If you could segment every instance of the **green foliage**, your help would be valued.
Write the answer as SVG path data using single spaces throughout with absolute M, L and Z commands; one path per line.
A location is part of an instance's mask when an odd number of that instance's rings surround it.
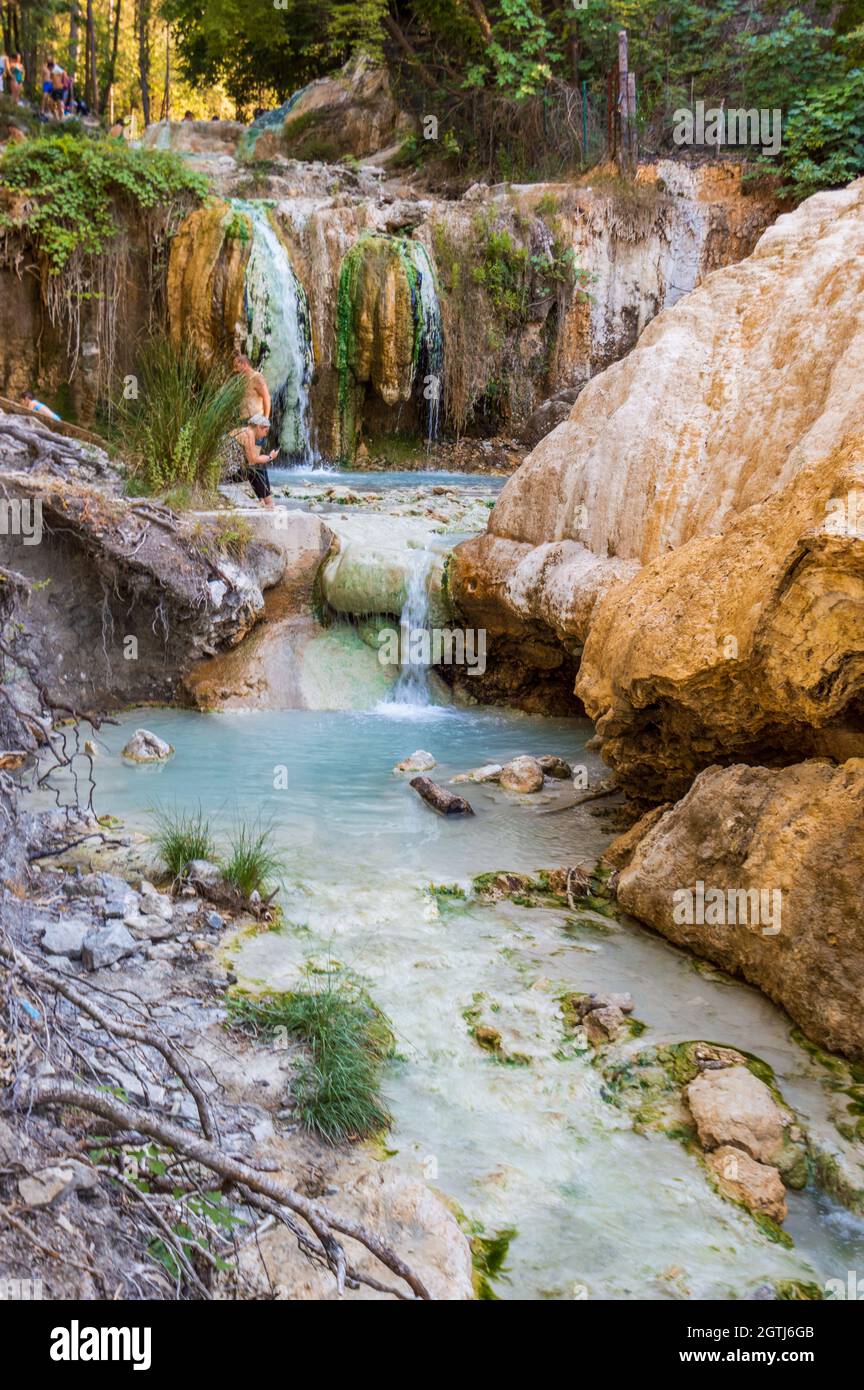
M 150 838 L 157 849 L 168 873 L 175 879 L 181 875 L 189 862 L 195 859 L 214 860 L 216 852 L 209 821 L 199 806 L 195 812 L 188 812 L 157 806 L 153 808 L 155 827 Z
M 802 198 L 822 188 L 844 185 L 864 172 L 864 70 L 854 69 L 839 80 L 830 83 L 792 105 L 784 131 L 783 170 L 788 180 L 785 191 Z
M 229 844 L 229 854 L 221 863 L 222 876 L 237 889 L 246 899 L 254 892 L 258 892 L 263 897 L 270 891 L 274 880 L 278 880 L 285 870 L 284 859 L 272 846 L 272 827 L 258 822 L 251 826 L 240 821 L 231 832 Z
M 305 1044 L 310 1058 L 300 1066 L 294 1080 L 294 1097 L 301 1122 L 332 1144 L 373 1136 L 388 1128 L 391 1120 L 379 1091 L 383 1062 L 393 1054 L 393 1036 L 388 1022 L 358 986 L 329 972 L 319 987 L 291 993 L 267 996 L 254 1000 L 234 996 L 229 1002 L 230 1016 L 235 1025 L 269 1038 L 282 1032 Z
M 177 204 L 184 206 L 207 193 L 206 179 L 173 153 L 131 148 L 122 141 L 82 139 L 63 131 L 8 146 L 0 159 L 0 192 L 7 191 L 25 209 L 23 219 L 18 212 L 0 211 L 0 230 L 22 233 L 55 275 L 62 271 L 76 253 L 102 254 L 119 230 L 118 215 L 122 210 L 148 211 Z
M 383 19 L 388 9 L 388 0 L 281 0 L 278 9 L 271 0 L 206 0 L 162 0 L 162 15 L 173 23 L 178 55 L 183 74 L 193 86 L 222 83 L 241 109 L 247 109 L 266 90 L 280 103 L 305 84 L 362 51 L 380 57 L 384 41 Z
M 181 485 L 205 496 L 213 492 L 220 474 L 227 437 L 240 421 L 245 382 L 227 363 L 203 363 L 189 346 L 176 347 L 164 338 L 150 343 L 141 354 L 137 378 L 137 396 L 117 402 L 118 433 L 133 473 L 152 492 Z

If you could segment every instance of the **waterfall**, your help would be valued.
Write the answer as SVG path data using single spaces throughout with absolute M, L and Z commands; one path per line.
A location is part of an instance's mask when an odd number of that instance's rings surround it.
M 399 623 L 399 646 L 402 665 L 387 705 L 414 708 L 424 708 L 431 705 L 428 686 L 429 620 L 428 578 L 434 557 L 433 553 L 425 549 L 408 548 L 409 561 L 406 577 L 405 595 Z
M 424 398 L 427 402 L 427 439 L 430 444 L 439 437 L 440 407 L 443 388 L 443 338 L 442 321 L 435 274 L 428 252 L 422 242 L 411 240 L 405 244 L 415 272 L 417 304 L 415 311 L 418 315 L 420 330 L 419 369 L 422 375 Z
M 272 397 L 273 428 L 282 453 L 297 462 L 310 462 L 316 457 L 310 434 L 308 389 L 313 367 L 309 306 L 306 294 L 294 270 L 286 249 L 271 223 L 265 205 L 233 199 L 231 204 L 249 218 L 252 226 L 252 242 L 245 278 L 245 294 L 248 331 L 247 352 L 252 361 L 260 367 Z

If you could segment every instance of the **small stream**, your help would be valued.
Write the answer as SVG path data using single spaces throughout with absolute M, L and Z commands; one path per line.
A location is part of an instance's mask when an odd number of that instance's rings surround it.
M 818 1067 L 789 1037 L 789 1020 L 755 990 L 698 972 L 692 958 L 640 927 L 592 916 L 575 925 L 567 911 L 474 902 L 430 893 L 429 884 L 463 884 L 487 869 L 529 870 L 594 859 L 610 834 L 589 806 L 557 811 L 574 794 L 568 782 L 523 799 L 489 785 L 461 787 L 478 813 L 471 821 L 440 819 L 424 806 L 392 766 L 419 746 L 437 757 L 436 779 L 523 752 L 555 752 L 598 777 L 602 765 L 584 746 L 592 730 L 586 721 L 537 718 L 486 710 L 378 705 L 373 711 L 301 710 L 204 715 L 175 710 L 132 711 L 104 732 L 104 753 L 97 761 L 97 808 L 143 826 L 153 802 L 203 808 L 223 827 L 251 807 L 271 822 L 290 869 L 282 897 L 287 926 L 240 942 L 234 967 L 247 987 L 292 988 L 308 966 L 344 968 L 360 976 L 395 1027 L 399 1058 L 388 1066 L 385 1089 L 396 1121 L 386 1144 L 403 1166 L 424 1176 L 488 1234 L 513 1230 L 500 1298 L 747 1298 L 760 1284 L 784 1278 L 824 1281 L 864 1267 L 864 1223 L 815 1192 L 789 1193 L 791 1250 L 770 1242 L 747 1215 L 712 1192 L 696 1159 L 672 1138 L 634 1133 L 627 1114 L 610 1102 L 594 1054 L 567 1047 L 557 998 L 563 990 L 630 990 L 646 1032 L 627 1047 L 704 1038 L 756 1053 L 774 1068 L 785 1097 L 807 1117 L 825 1120 L 826 1100 Z M 117 756 L 131 729 L 144 724 L 174 744 L 177 753 L 162 766 L 130 767 Z M 465 1014 L 478 1005 L 491 1011 L 508 1047 L 529 1059 L 526 1065 L 505 1065 L 476 1045 Z M 287 768 L 287 790 L 273 789 L 279 767 Z

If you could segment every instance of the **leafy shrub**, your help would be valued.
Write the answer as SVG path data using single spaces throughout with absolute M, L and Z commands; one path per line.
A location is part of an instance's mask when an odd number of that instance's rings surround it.
M 61 272 L 76 252 L 101 254 L 118 232 L 117 212 L 124 204 L 145 211 L 176 204 L 183 208 L 208 191 L 205 178 L 172 152 L 130 148 L 124 141 L 82 139 L 65 132 L 8 145 L 0 160 L 0 189 L 26 199 L 23 220 L 18 211 L 0 211 L 0 230 L 13 230 L 22 234 L 46 262 L 51 275 Z
M 203 363 L 189 346 L 175 347 L 165 339 L 150 343 L 142 353 L 139 366 L 137 396 L 118 403 L 118 429 L 132 474 L 152 492 L 184 485 L 205 495 L 213 491 L 218 481 L 228 435 L 239 423 L 246 382 L 226 363 Z

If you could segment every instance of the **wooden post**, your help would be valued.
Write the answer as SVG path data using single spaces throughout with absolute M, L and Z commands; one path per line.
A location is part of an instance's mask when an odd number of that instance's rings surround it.
M 618 165 L 620 173 L 625 176 L 629 171 L 629 130 L 628 107 L 628 38 L 627 31 L 622 29 L 618 33 L 617 136 Z
M 628 82 L 628 116 L 629 138 L 629 155 L 631 172 L 634 176 L 638 166 L 638 138 L 637 117 L 636 74 L 628 70 L 627 78 Z

